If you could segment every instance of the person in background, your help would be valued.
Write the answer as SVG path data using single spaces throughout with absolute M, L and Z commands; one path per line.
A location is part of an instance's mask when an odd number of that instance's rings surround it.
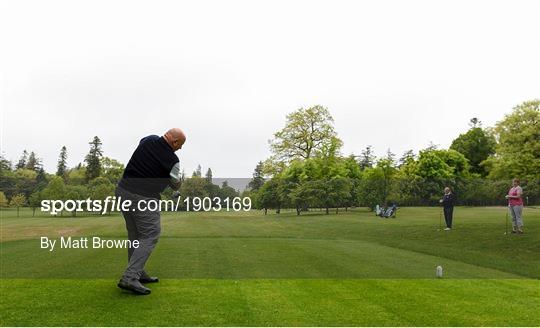
M 448 231 L 452 229 L 453 211 L 455 202 L 455 198 L 453 193 L 450 187 L 445 187 L 444 190 L 444 194 L 443 198 L 439 201 L 443 206 L 444 215 L 446 226 L 444 230 Z
M 516 233 L 523 234 L 523 225 L 522 214 L 523 208 L 522 189 L 519 184 L 520 184 L 519 179 L 514 178 L 512 182 L 512 186 L 505 198 L 508 199 L 508 206 L 510 214 L 512 218 L 512 233 Z

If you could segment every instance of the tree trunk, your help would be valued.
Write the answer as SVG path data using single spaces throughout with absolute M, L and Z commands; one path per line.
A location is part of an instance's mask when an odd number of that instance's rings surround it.
M 264 215 L 267 215 L 267 208 L 264 208 Z
M 326 207 L 326 213 L 328 216 L 329 212 L 329 207 Z

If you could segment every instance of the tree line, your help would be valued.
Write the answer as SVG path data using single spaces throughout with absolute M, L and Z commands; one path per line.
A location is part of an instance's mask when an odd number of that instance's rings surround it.
M 276 132 L 269 142 L 272 156 L 257 164 L 251 181 L 242 196 L 251 197 L 253 205 L 266 212 L 271 209 L 295 208 L 298 214 L 311 208 L 333 209 L 363 206 L 372 208 L 377 204 L 396 203 L 401 206 L 435 205 L 444 187 L 449 186 L 454 189 L 459 205 L 502 205 L 511 179 L 515 177 L 521 178 L 527 204 L 540 203 L 540 100 L 531 100 L 518 105 L 493 127 L 484 127 L 478 118 L 471 118 L 469 129 L 455 138 L 448 149 L 440 149 L 434 144 L 416 153 L 409 149 L 398 158 L 389 149 L 384 157 L 377 158 L 369 145 L 358 154 L 341 155 L 343 143 L 335 131 L 333 118 L 327 108 L 318 105 L 306 109 L 302 108 L 288 115 L 284 128 Z M 42 199 L 101 199 L 114 194 L 115 186 L 123 174 L 124 165 L 117 160 L 104 156 L 101 139 L 96 136 L 89 142 L 89 151 L 83 162 L 70 169 L 67 164 L 68 152 L 65 146 L 61 147 L 55 174 L 46 173 L 36 152 L 24 150 L 19 160 L 14 164 L 0 156 L 0 207 L 19 207 L 28 205 L 36 210 Z M 200 164 L 188 179 L 182 172 L 181 197 L 207 197 L 224 199 L 238 196 L 239 192 L 225 182 L 220 186 L 212 184 L 212 171 L 209 167 L 204 177 Z M 168 187 L 162 195 L 166 198 L 172 198 L 172 191 Z
M 521 179 L 527 204 L 536 204 L 540 203 L 540 100 L 532 100 L 518 105 L 493 127 L 484 128 L 478 118 L 470 119 L 470 129 L 456 137 L 448 149 L 440 149 L 434 144 L 416 153 L 411 150 L 407 151 L 399 158 L 389 150 L 382 158 L 374 157 L 372 146 L 368 146 L 358 155 L 341 156 L 340 151 L 342 144 L 334 128 L 334 120 L 326 107 L 314 106 L 306 109 L 302 108 L 288 115 L 283 129 L 275 133 L 270 145 L 272 156 L 256 166 L 248 193 L 257 208 L 265 210 L 275 209 L 278 214 L 282 208 L 294 208 L 298 215 L 311 208 L 321 208 L 326 210 L 362 206 L 373 208 L 378 204 L 383 205 L 395 203 L 401 206 L 436 205 L 444 187 L 449 186 L 455 191 L 459 205 L 503 205 L 512 178 L 517 177 Z
M 96 135 L 89 143 L 90 149 L 83 162 L 70 169 L 67 164 L 68 152 L 65 146 L 61 147 L 55 174 L 45 173 L 41 160 L 34 151 L 29 152 L 25 149 L 15 165 L 0 155 L 0 207 L 15 207 L 30 206 L 34 213 L 44 199 L 59 200 L 84 200 L 88 198 L 95 200 L 103 200 L 108 196 L 113 196 L 118 182 L 121 178 L 124 170 L 124 165 L 117 160 L 104 156 L 102 142 Z M 182 171 L 182 184 L 180 190 L 181 197 L 217 197 L 221 199 L 238 196 L 238 191 L 228 185 L 225 180 L 220 187 L 212 183 L 212 171 L 209 167 L 203 178 L 200 164 L 190 178 L 186 178 L 185 173 Z M 167 198 L 172 198 L 172 190 L 168 187 L 162 195 Z M 184 203 L 180 203 L 179 209 L 183 209 Z M 71 213 L 75 216 L 76 212 Z

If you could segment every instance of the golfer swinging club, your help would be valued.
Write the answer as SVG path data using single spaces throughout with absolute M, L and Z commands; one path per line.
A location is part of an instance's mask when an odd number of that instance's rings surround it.
M 117 200 L 120 196 L 122 201 L 131 200 L 131 209 L 122 212 L 125 220 L 129 241 L 139 240 L 139 248 L 128 248 L 128 265 L 118 284 L 120 288 L 145 295 L 152 291 L 141 283 L 153 283 L 158 282 L 158 277 L 152 277 L 145 272 L 144 267 L 158 240 L 161 231 L 159 210 L 141 210 L 137 204 L 147 204 L 149 200 L 159 200 L 161 192 L 168 186 L 177 191 L 180 185 L 180 173 L 179 160 L 174 151 L 181 149 L 186 140 L 186 136 L 180 128 L 174 128 L 167 131 L 162 137 L 151 135 L 142 139 L 134 152 L 125 169 L 122 178 L 118 184 L 116 191 Z

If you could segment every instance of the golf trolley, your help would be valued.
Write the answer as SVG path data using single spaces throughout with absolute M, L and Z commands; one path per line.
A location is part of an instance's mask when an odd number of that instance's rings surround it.
M 382 207 L 378 205 L 376 205 L 375 211 L 375 215 L 380 217 L 383 218 L 396 218 L 397 208 L 396 204 L 392 204 L 391 206 L 387 207 Z

